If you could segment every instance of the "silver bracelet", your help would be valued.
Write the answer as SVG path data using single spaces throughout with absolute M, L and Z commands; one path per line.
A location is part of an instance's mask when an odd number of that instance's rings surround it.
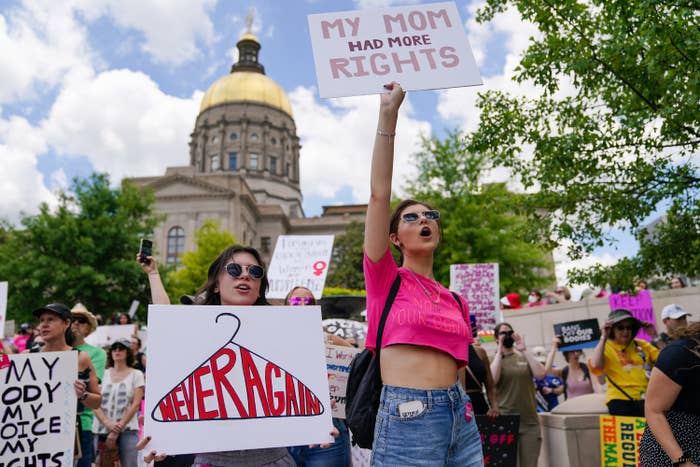
M 386 132 L 380 129 L 377 129 L 377 134 L 381 136 L 390 137 L 394 137 L 396 134 L 396 132 Z
M 147 274 L 149 275 L 159 275 L 159 273 L 156 269 L 156 271 L 152 271 Z

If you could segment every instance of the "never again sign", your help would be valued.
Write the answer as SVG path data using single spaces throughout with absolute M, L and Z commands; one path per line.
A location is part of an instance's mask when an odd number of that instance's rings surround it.
M 77 375 L 78 352 L 73 351 L 10 355 L 10 365 L 0 370 L 0 467 L 26 466 L 31 465 L 52 467 L 69 466 L 73 465 L 76 416 L 76 397 L 73 385 Z
M 173 306 L 153 305 L 149 307 L 149 382 L 146 386 L 145 433 L 151 436 L 153 449 L 170 454 L 196 453 L 260 448 L 328 442 L 332 422 L 319 306 L 291 307 Z

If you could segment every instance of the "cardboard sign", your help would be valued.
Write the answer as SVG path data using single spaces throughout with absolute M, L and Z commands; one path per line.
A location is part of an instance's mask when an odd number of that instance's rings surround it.
M 635 466 L 639 465 L 639 445 L 641 438 L 646 426 L 646 418 L 638 417 L 615 416 L 607 415 L 600 415 L 600 432 L 601 466 L 606 467 L 618 467 Z
M 334 398 L 336 402 L 335 406 L 332 410 L 332 415 L 336 418 L 345 419 L 346 391 L 349 372 L 349 365 L 352 360 L 361 350 L 351 347 L 341 346 L 326 344 L 326 362 L 328 377 L 328 381 L 330 396 Z
M 71 351 L 10 355 L 10 365 L 0 370 L 0 396 L 2 400 L 0 407 L 0 465 L 6 466 L 43 465 L 60 465 L 69 466 L 73 465 L 75 436 L 77 399 L 73 384 L 78 374 L 78 352 Z
M 8 282 L 0 282 L 0 330 L 3 335 L 0 335 L 0 339 L 4 334 L 5 324 L 6 318 L 7 304 Z
M 308 20 L 320 96 L 324 98 L 370 94 L 377 94 L 385 91 L 383 84 L 397 80 L 405 90 L 419 90 L 478 85 L 482 83 L 457 7 L 453 2 L 439 3 L 308 15 Z
M 650 292 L 647 290 L 641 290 L 635 295 L 610 294 L 609 299 L 610 311 L 615 309 L 622 308 L 626 309 L 632 312 L 633 316 L 640 320 L 648 322 L 656 325 L 655 316 Z M 635 337 L 651 342 L 652 338 L 641 329 Z
M 135 328 L 134 324 L 127 324 L 123 325 L 108 325 L 98 326 L 96 330 L 85 338 L 86 342 L 91 345 L 101 347 L 107 347 L 117 340 L 130 340 L 134 332 Z
M 285 298 L 294 287 L 301 286 L 310 289 L 316 299 L 321 299 L 333 246 L 334 235 L 296 236 L 279 235 L 268 271 L 268 278 L 270 286 L 267 294 L 267 298 Z
M 477 415 L 476 420 L 480 435 L 483 449 L 484 463 L 485 467 L 515 467 L 517 463 L 517 449 L 519 425 L 519 415 L 502 415 L 498 417 L 493 421 L 484 415 Z
M 559 348 L 560 352 L 595 347 L 600 339 L 600 326 L 597 319 L 588 319 L 555 324 L 553 326 L 555 335 L 560 337 L 562 342 Z
M 485 263 L 483 264 L 454 264 L 450 266 L 450 290 L 456 292 L 464 297 L 469 307 L 469 313 L 476 316 L 477 329 L 493 330 L 499 319 L 500 310 L 499 299 L 499 263 Z
M 294 307 L 149 305 L 148 383 L 146 387 L 145 432 L 153 438 L 148 448 L 171 454 L 199 453 L 333 442 L 329 434 L 332 425 L 320 307 L 316 306 Z

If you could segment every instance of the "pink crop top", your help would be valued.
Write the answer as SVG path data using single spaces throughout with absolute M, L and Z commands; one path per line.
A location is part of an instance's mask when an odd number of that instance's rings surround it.
M 408 344 L 426 346 L 446 352 L 457 360 L 460 367 L 465 366 L 468 360 L 468 346 L 473 340 L 469 323 L 467 307 L 463 299 L 464 315 L 450 290 L 439 284 L 439 300 L 436 304 L 431 301 L 416 280 L 420 280 L 424 287 L 435 296 L 436 282 L 417 274 L 413 274 L 404 267 L 398 268 L 388 246 L 385 255 L 375 264 L 364 253 L 364 273 L 366 285 L 368 330 L 365 344 L 367 348 L 374 350 L 376 346 L 376 336 L 383 309 L 391 287 L 397 273 L 401 274 L 401 283 L 392 307 L 388 315 L 382 338 L 382 348 L 395 344 Z

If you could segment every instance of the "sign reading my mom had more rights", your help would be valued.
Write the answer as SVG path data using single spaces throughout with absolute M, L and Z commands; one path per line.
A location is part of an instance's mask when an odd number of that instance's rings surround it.
M 308 19 L 320 96 L 324 98 L 356 95 L 375 94 L 385 91 L 382 86 L 391 81 L 398 81 L 405 90 L 419 90 L 478 85 L 482 82 L 455 2 L 429 4 L 309 15 Z

